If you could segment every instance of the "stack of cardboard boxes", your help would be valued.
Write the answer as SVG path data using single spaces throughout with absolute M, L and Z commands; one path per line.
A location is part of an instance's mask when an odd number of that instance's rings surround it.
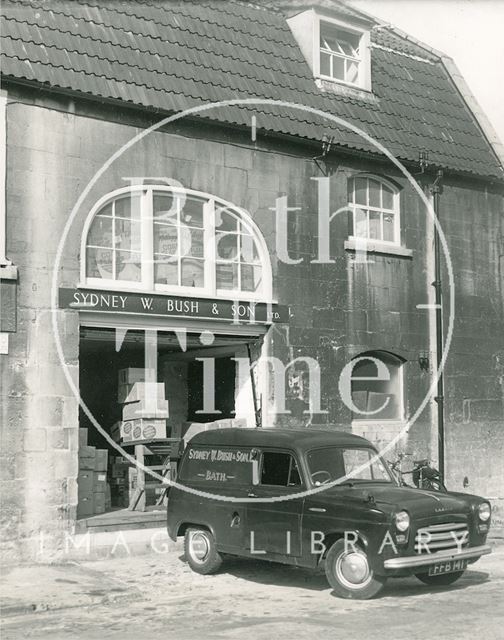
M 140 368 L 128 368 L 119 371 L 118 401 L 122 406 L 122 420 L 114 425 L 112 429 L 112 436 L 117 441 L 126 442 L 166 438 L 166 421 L 168 417 L 168 402 L 165 397 L 165 388 L 163 383 L 145 382 L 145 370 Z
M 113 507 L 127 507 L 129 503 L 129 474 L 130 462 L 121 456 L 116 456 L 110 458 L 109 473 L 109 482 L 111 490 L 111 502 Z
M 109 490 L 107 484 L 107 467 L 108 451 L 104 449 L 97 449 L 87 444 L 87 438 L 88 430 L 82 427 L 79 431 L 79 461 L 78 484 L 78 500 L 77 517 L 87 517 L 104 513 L 110 502 Z

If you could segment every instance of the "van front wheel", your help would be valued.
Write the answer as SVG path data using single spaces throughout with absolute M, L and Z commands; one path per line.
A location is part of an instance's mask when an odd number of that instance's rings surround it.
M 359 547 L 346 546 L 344 540 L 338 540 L 330 547 L 325 560 L 325 571 L 328 582 L 339 597 L 350 599 L 368 599 L 373 597 L 381 591 L 386 582 L 386 576 L 376 575 L 370 567 L 366 553 Z
M 205 575 L 215 573 L 220 567 L 222 563 L 222 557 L 217 550 L 214 537 L 207 529 L 191 527 L 186 530 L 184 540 L 184 545 L 185 557 L 191 569 L 197 573 Z

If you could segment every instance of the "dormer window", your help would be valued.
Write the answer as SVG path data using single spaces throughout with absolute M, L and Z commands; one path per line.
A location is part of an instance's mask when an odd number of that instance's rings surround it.
M 359 34 L 347 31 L 332 24 L 320 21 L 320 76 L 333 80 L 342 81 L 354 85 L 359 85 L 359 70 L 361 63 L 360 49 L 361 37 Z
M 371 91 L 370 62 L 370 31 L 372 24 L 363 20 L 334 17 L 327 15 L 321 15 L 313 9 L 309 9 L 288 19 L 288 23 L 319 87 L 345 91 L 353 89 Z

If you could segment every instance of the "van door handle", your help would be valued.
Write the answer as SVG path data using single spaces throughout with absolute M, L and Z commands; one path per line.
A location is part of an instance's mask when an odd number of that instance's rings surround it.
M 250 492 L 246 495 L 249 497 L 254 498 L 258 497 L 257 494 L 253 493 L 254 492 Z
M 307 510 L 314 512 L 323 513 L 327 512 L 325 508 L 320 508 L 312 507 Z

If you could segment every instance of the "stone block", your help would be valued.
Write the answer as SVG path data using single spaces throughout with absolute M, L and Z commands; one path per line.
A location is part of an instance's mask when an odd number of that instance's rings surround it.
M 70 449 L 70 430 L 65 428 L 59 427 L 47 427 L 46 431 L 47 435 L 47 447 L 48 451 L 55 449 Z
M 41 452 L 46 451 L 47 444 L 47 440 L 46 431 L 44 428 L 35 428 L 31 429 L 26 429 L 24 432 L 24 452 Z
M 54 451 L 53 457 L 54 473 L 54 477 L 57 479 L 71 478 L 76 478 L 78 474 L 78 457 L 74 451 Z

